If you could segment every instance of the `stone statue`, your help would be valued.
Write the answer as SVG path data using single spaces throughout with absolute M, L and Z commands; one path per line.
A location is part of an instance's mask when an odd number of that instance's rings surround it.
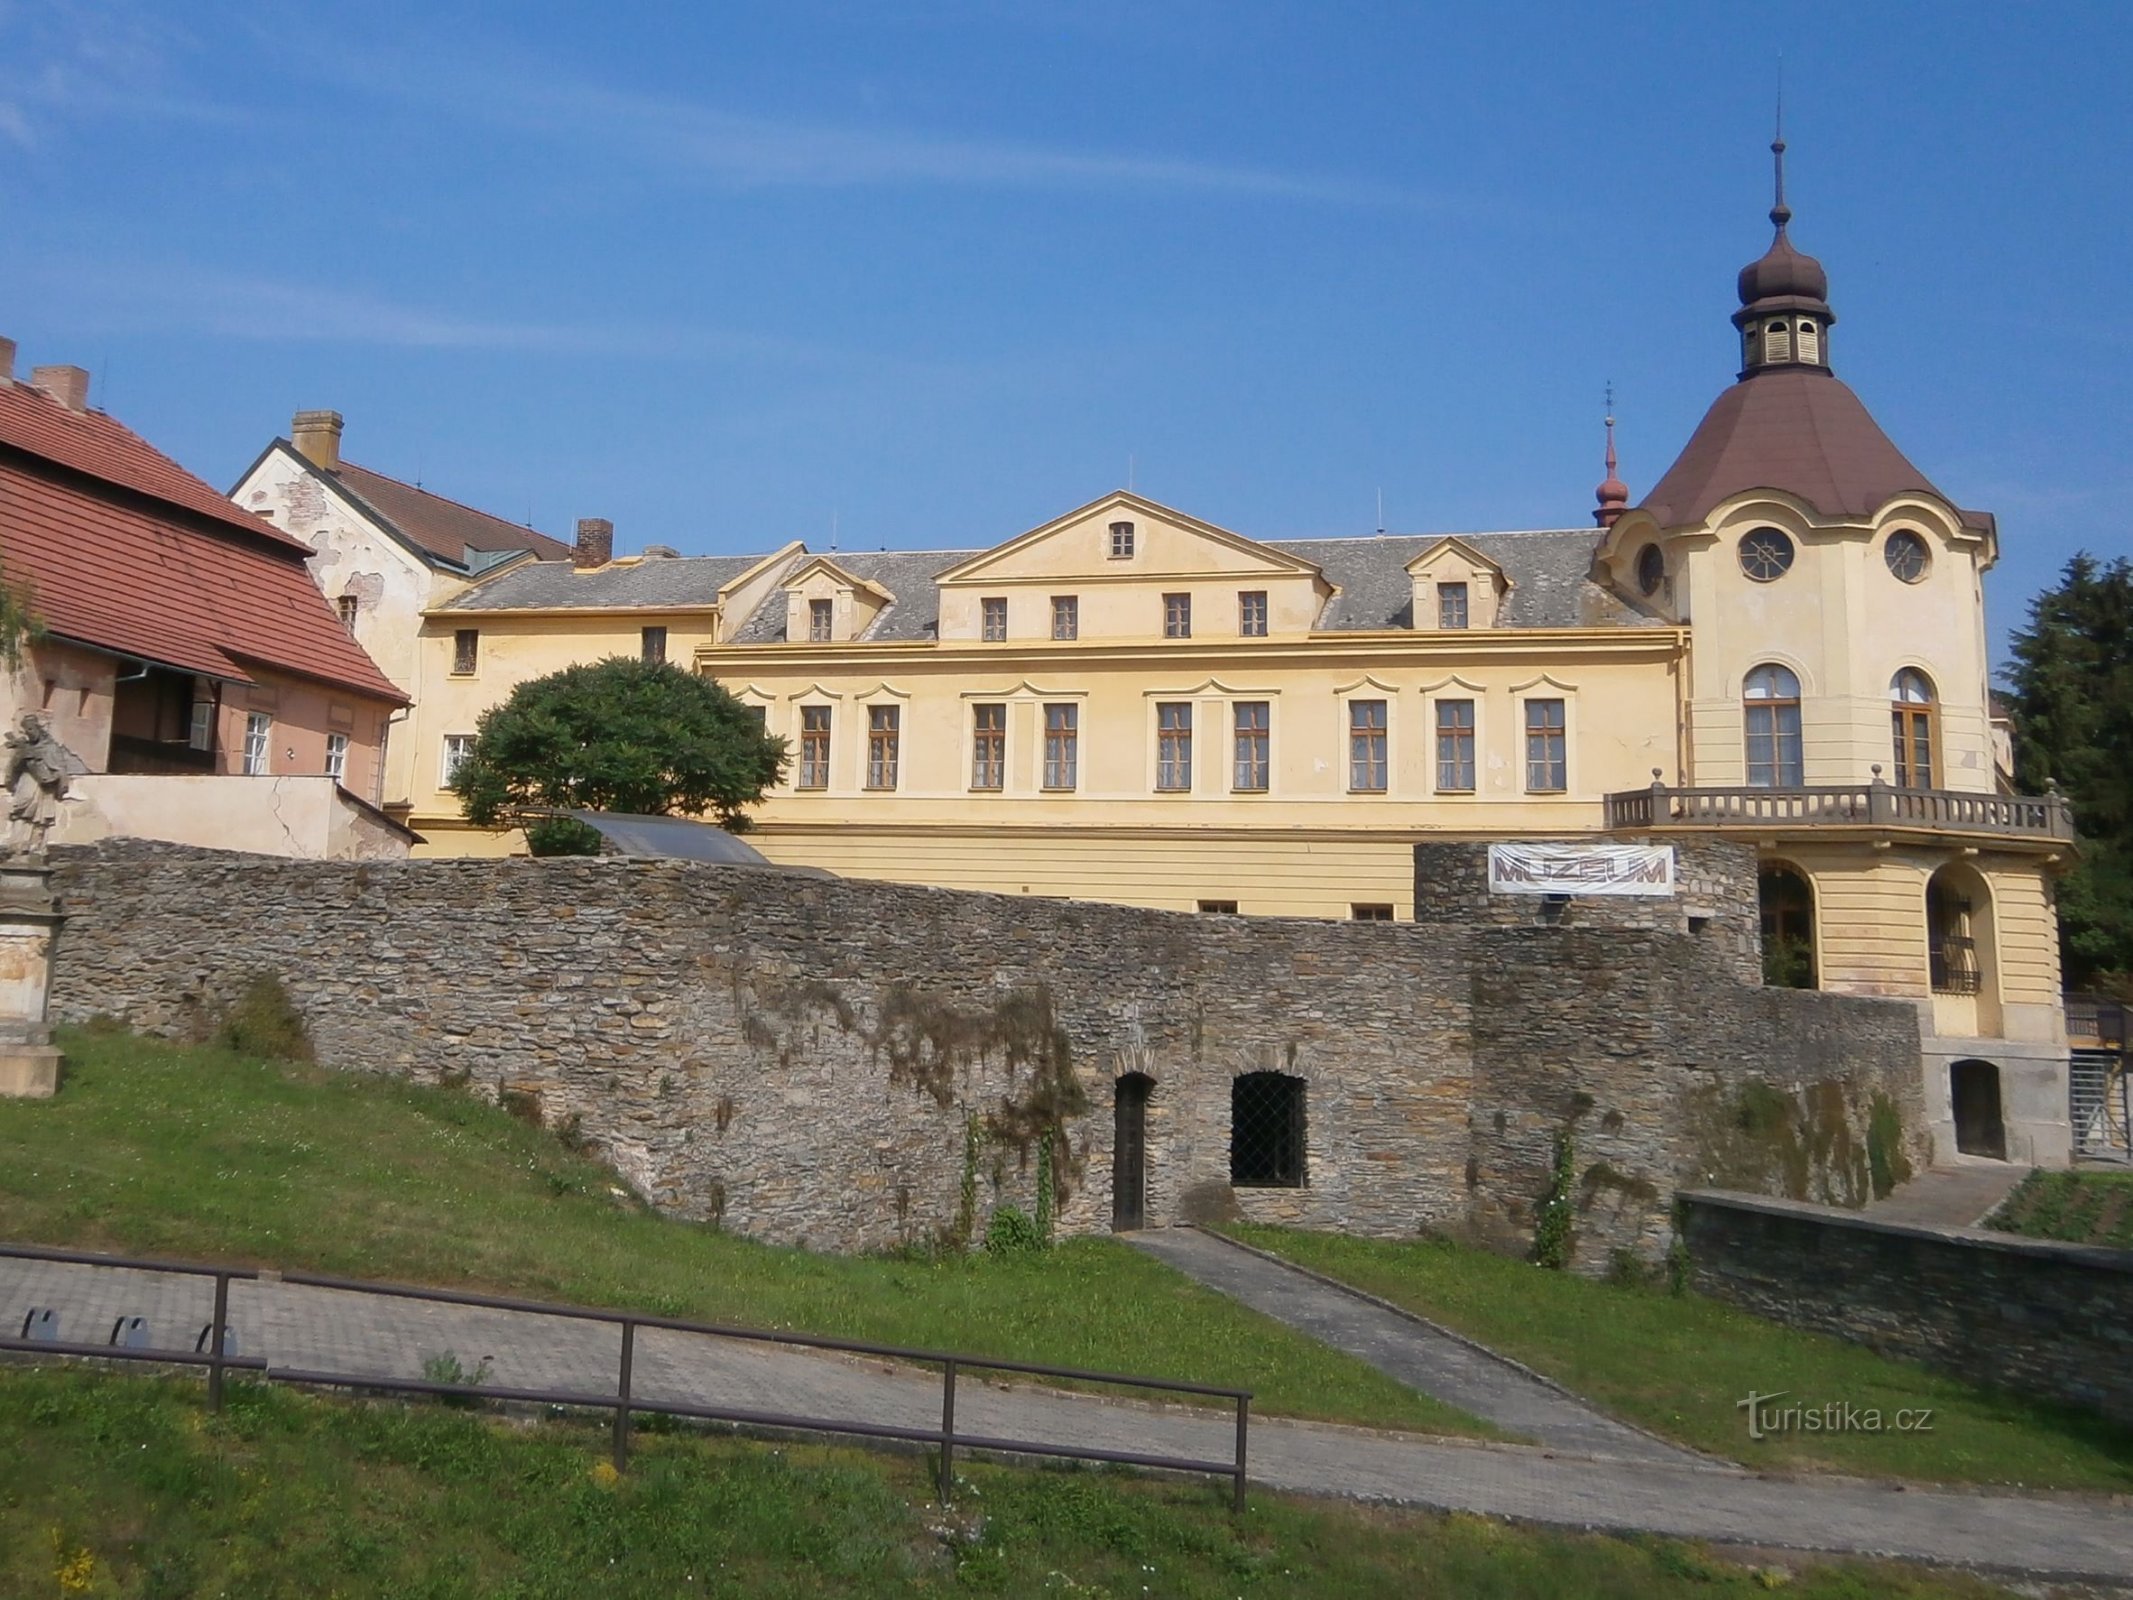
M 43 719 L 32 712 L 22 714 L 19 730 L 4 734 L 8 754 L 7 779 L 10 799 L 7 859 L 42 863 L 46 854 L 46 836 L 56 820 L 60 802 L 67 796 L 69 756 L 65 746 L 50 732 Z

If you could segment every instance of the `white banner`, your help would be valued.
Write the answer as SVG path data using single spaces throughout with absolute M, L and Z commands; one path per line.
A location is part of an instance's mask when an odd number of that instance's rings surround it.
M 1600 844 L 1523 843 L 1490 845 L 1488 855 L 1489 888 L 1492 893 L 1542 895 L 1672 896 L 1675 891 L 1675 853 L 1671 846 Z

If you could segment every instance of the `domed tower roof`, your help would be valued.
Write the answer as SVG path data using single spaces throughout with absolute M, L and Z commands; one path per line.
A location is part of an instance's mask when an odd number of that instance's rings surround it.
M 1780 132 L 1771 145 L 1775 171 L 1775 201 L 1769 215 L 1775 231 L 1772 243 L 1763 256 L 1741 269 L 1736 283 L 1740 308 L 1731 318 L 1742 336 L 1742 377 L 1776 368 L 1808 367 L 1828 369 L 1829 328 L 1836 319 L 1827 301 L 1828 277 L 1818 260 L 1798 250 L 1789 239 L 1788 227 L 1793 215 L 1784 194 L 1784 155 L 1787 147 Z

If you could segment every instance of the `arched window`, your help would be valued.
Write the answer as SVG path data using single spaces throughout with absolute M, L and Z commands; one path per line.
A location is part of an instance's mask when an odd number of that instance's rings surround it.
M 1747 782 L 1756 788 L 1798 787 L 1804 785 L 1799 679 L 1789 670 L 1781 665 L 1767 664 L 1751 669 L 1743 682 L 1743 700 L 1746 742 Z
M 1812 320 L 1803 319 L 1797 325 L 1797 342 L 1799 357 L 1803 362 L 1819 364 L 1820 359 L 1818 327 Z
M 1891 682 L 1894 781 L 1898 787 L 1923 789 L 1934 787 L 1935 693 L 1931 680 L 1918 670 L 1906 668 L 1896 673 Z
M 1765 355 L 1768 360 L 1774 362 L 1790 360 L 1791 342 L 1788 326 L 1783 320 L 1773 320 L 1766 325 Z
M 1765 986 L 1810 989 L 1818 985 L 1813 891 L 1807 879 L 1789 864 L 1769 863 L 1758 872 L 1763 972 Z

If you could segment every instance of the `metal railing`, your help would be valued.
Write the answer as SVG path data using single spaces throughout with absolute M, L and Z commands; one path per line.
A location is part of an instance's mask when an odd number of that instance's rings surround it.
M 2127 1044 L 2129 1008 L 2121 1002 L 2096 996 L 2068 994 L 2064 998 L 2065 1027 L 2070 1042 L 2099 1049 L 2125 1052 Z
M 1668 788 L 1656 779 L 1649 788 L 1608 794 L 1605 798 L 1606 823 L 1610 829 L 1855 826 L 1905 827 L 1963 833 L 1983 833 L 2071 842 L 2076 836 L 2070 803 L 2055 792 L 2039 797 L 1895 787 L 1882 780 L 1877 765 L 1872 783 L 1834 786 Z
M 48 1247 L 0 1243 L 0 1258 L 213 1278 L 213 1314 L 196 1350 L 0 1336 L 0 1351 L 206 1367 L 211 1409 L 221 1410 L 226 1372 L 256 1373 L 267 1381 L 322 1387 L 588 1408 L 613 1412 L 612 1459 L 617 1471 L 627 1468 L 632 1416 L 643 1413 L 767 1429 L 909 1443 L 938 1448 L 938 1491 L 944 1505 L 952 1499 L 955 1450 L 1082 1460 L 1229 1478 L 1233 1510 L 1245 1509 L 1250 1390 L 701 1322 L 640 1313 L 555 1304 L 477 1293 L 372 1282 L 317 1274 L 122 1257 Z M 230 1283 L 262 1280 L 311 1288 L 609 1324 L 621 1330 L 616 1392 L 604 1394 L 323 1371 L 272 1365 L 265 1357 L 228 1354 Z M 861 1356 L 943 1369 L 941 1423 L 937 1429 L 654 1399 L 632 1393 L 636 1333 L 642 1328 Z M 957 1431 L 955 1415 L 958 1374 L 968 1369 L 1228 1400 L 1235 1408 L 1235 1458 L 1219 1461 L 1029 1440 L 1004 1439 Z

